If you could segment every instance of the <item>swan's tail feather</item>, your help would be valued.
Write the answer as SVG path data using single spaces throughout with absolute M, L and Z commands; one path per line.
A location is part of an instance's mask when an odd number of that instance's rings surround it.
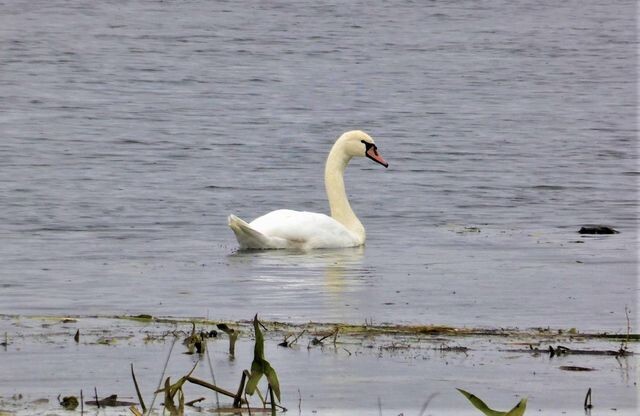
M 229 226 L 235 234 L 241 249 L 264 249 L 271 248 L 271 243 L 269 238 L 252 228 L 247 222 L 232 214 L 228 218 L 228 222 Z

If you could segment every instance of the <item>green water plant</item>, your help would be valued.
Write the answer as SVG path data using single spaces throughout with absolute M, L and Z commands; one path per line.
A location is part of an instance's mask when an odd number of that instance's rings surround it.
M 164 393 L 164 403 L 165 409 L 169 412 L 171 416 L 180 416 L 184 415 L 185 398 L 184 397 L 183 386 L 195 369 L 198 363 L 196 363 L 188 374 L 182 377 L 175 383 L 171 385 L 170 377 L 167 377 L 164 384 L 164 388 L 158 390 L 154 393 Z M 173 403 L 177 394 L 178 404 Z
M 233 399 L 233 408 L 226 408 L 218 407 L 217 411 L 237 413 L 245 404 L 250 415 L 252 411 L 263 411 L 264 409 L 250 407 L 245 396 L 257 393 L 264 407 L 271 404 L 271 414 L 276 415 L 276 407 L 285 412 L 285 408 L 275 403 L 281 401 L 281 396 L 279 382 L 276 372 L 265 358 L 264 345 L 265 341 L 261 328 L 265 327 L 260 323 L 256 314 L 253 320 L 253 326 L 255 334 L 254 356 L 251 366 L 251 371 L 244 370 L 236 393 L 232 392 L 200 379 L 193 377 L 192 374 L 197 366 L 197 362 L 187 374 L 179 379 L 176 383 L 171 383 L 169 376 L 165 379 L 163 388 L 158 387 L 154 394 L 164 393 L 164 409 L 171 416 L 183 416 L 185 412 L 185 407 L 206 399 L 200 398 L 186 402 L 183 387 L 187 382 L 210 389 Z M 197 351 L 200 354 L 206 353 L 206 338 L 211 335 L 203 331 L 198 332 L 193 321 L 190 333 L 184 341 L 189 354 Z M 125 403 L 132 406 L 129 410 L 135 415 L 145 414 L 146 407 L 142 399 L 133 368 L 133 363 L 130 369 L 140 404 L 143 408 L 142 412 L 138 410 L 135 403 Z M 230 340 L 230 354 L 234 354 L 234 346 L 240 331 L 230 328 L 224 324 L 217 324 L 218 329 L 226 333 Z M 259 383 L 263 376 L 267 378 L 267 392 L 264 397 L 258 388 Z M 160 380 L 164 379 L 164 372 L 177 338 L 175 337 Z M 104 402 L 95 400 L 99 406 Z M 149 413 L 153 408 L 152 401 Z
M 253 320 L 253 324 L 255 335 L 254 358 L 252 363 L 250 372 L 245 389 L 246 394 L 252 395 L 256 392 L 258 383 L 264 375 L 267 380 L 269 389 L 272 393 L 271 398 L 272 409 L 276 408 L 273 397 L 274 393 L 279 403 L 280 401 L 280 388 L 278 378 L 276 372 L 265 358 L 264 353 L 264 337 L 260 328 L 261 325 L 256 314 Z
M 457 388 L 458 391 L 462 394 L 479 410 L 487 416 L 523 416 L 526 409 L 527 398 L 521 399 L 511 410 L 507 411 L 500 411 L 494 410 L 490 408 L 480 399 L 476 396 L 464 390 Z

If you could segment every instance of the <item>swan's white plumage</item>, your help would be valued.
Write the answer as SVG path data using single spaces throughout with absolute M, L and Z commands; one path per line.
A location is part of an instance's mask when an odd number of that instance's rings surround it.
M 229 218 L 229 225 L 235 233 L 242 249 L 272 249 L 295 248 L 301 249 L 354 247 L 362 244 L 358 237 L 343 225 L 331 217 L 324 214 L 311 212 L 280 209 L 264 215 L 248 224 L 232 214 Z
M 292 248 L 299 249 L 355 247 L 364 244 L 365 238 L 364 228 L 350 207 L 344 187 L 343 174 L 347 164 L 353 156 L 367 156 L 387 167 L 386 163 L 379 154 L 371 137 L 360 131 L 352 131 L 344 134 L 338 139 L 332 148 L 325 166 L 325 186 L 331 209 L 331 217 L 324 214 L 284 209 L 276 210 L 257 218 L 249 223 L 231 214 L 228 219 L 229 225 L 237 237 L 241 249 L 281 249 Z

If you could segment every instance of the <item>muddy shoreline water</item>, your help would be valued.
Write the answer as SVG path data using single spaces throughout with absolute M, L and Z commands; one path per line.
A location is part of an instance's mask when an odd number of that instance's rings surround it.
M 587 390 L 592 388 L 593 414 L 637 414 L 637 334 L 580 333 L 577 329 L 458 328 L 434 325 L 410 326 L 323 323 L 291 324 L 280 322 L 264 322 L 265 355 L 277 372 L 282 390 L 282 404 L 289 415 L 342 414 L 420 414 L 422 406 L 430 399 L 424 414 L 478 414 L 454 388 L 469 390 L 501 410 L 509 409 L 521 398 L 528 397 L 527 414 L 584 414 L 583 403 Z M 0 321 L 2 376 L 0 380 L 0 415 L 73 414 L 58 405 L 57 396 L 83 395 L 84 401 L 94 400 L 95 390 L 100 400 L 115 393 L 124 402 L 138 402 L 130 373 L 130 364 L 134 365 L 143 400 L 150 404 L 166 364 L 164 376 L 176 380 L 195 367 L 193 376 L 232 391 L 236 390 L 243 370 L 250 368 L 253 355 L 254 336 L 250 321 L 224 322 L 239 334 L 233 358 L 229 354 L 229 337 L 216 326 L 222 322 L 202 319 L 155 318 L 147 315 L 115 317 L 85 316 L 63 317 L 34 317 L 2 315 Z M 208 413 L 231 405 L 231 400 L 196 385 L 187 385 L 184 390 L 186 401 L 205 398 L 186 410 L 187 414 Z M 198 333 L 206 334 L 206 352 L 189 354 L 189 348 L 182 343 L 190 334 L 194 324 Z M 84 404 L 86 414 L 133 414 L 127 407 L 98 408 Z M 157 397 L 153 408 L 162 414 L 162 397 Z M 251 397 L 252 406 L 262 406 L 257 397 Z

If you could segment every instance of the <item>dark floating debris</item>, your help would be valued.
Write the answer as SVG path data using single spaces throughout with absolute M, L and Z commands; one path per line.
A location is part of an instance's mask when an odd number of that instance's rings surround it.
M 205 397 L 201 397 L 197 399 L 195 399 L 185 403 L 185 406 L 189 406 L 193 407 L 198 403 L 207 399 Z
M 549 346 L 549 355 L 550 357 L 554 357 L 554 355 L 561 355 L 566 354 L 571 352 L 572 351 L 568 348 L 560 345 L 555 349 L 551 346 Z
M 86 401 L 85 404 L 92 405 L 100 407 L 98 408 L 105 407 L 115 407 L 128 406 L 137 405 L 137 403 L 125 401 L 121 401 L 117 400 L 117 395 L 113 394 L 105 398 L 97 400 L 90 401 Z
M 548 349 L 540 349 L 529 344 L 529 349 L 509 349 L 501 350 L 499 351 L 522 353 L 529 353 L 537 355 L 539 354 L 548 353 L 550 359 L 555 356 L 572 355 L 582 355 L 605 356 L 623 357 L 628 356 L 633 356 L 634 352 L 627 350 L 625 345 L 618 350 L 590 350 L 572 349 L 559 345 L 555 348 L 549 345 Z
M 561 366 L 559 367 L 561 370 L 570 371 L 593 371 L 596 369 L 592 368 L 577 366 Z
M 620 232 L 609 226 L 601 225 L 586 225 L 581 227 L 578 233 L 583 234 L 617 234 Z
M 58 396 L 58 399 L 59 403 L 64 409 L 72 411 L 76 409 L 78 407 L 79 403 L 77 397 L 73 396 L 69 396 L 63 397 L 61 401 L 60 400 L 60 396 Z
M 306 328 L 305 327 L 298 335 L 294 337 L 292 341 L 289 341 L 289 339 L 293 335 L 288 335 L 284 338 L 283 342 L 279 343 L 278 346 L 291 348 L 295 344 L 296 344 L 299 338 L 306 332 Z

